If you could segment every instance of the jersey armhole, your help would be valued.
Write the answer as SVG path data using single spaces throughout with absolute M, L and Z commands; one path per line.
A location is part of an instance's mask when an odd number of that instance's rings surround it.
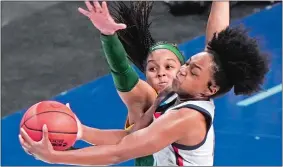
M 192 150 L 196 149 L 200 147 L 205 143 L 209 129 L 211 128 L 212 122 L 212 117 L 210 113 L 205 109 L 199 106 L 192 104 L 187 104 L 178 108 L 175 109 L 186 108 L 188 108 L 193 109 L 199 112 L 205 117 L 207 130 L 204 138 L 200 143 L 192 146 L 189 146 L 176 143 L 172 143 L 172 146 L 182 150 Z
M 192 104 L 187 104 L 179 108 L 188 108 L 193 109 L 199 112 L 204 116 L 206 121 L 207 132 L 207 134 L 212 124 L 212 117 L 210 113 L 205 109 L 199 106 Z

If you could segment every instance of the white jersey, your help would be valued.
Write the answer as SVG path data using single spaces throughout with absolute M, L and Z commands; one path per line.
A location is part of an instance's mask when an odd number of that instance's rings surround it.
M 158 118 L 162 113 L 169 112 L 174 112 L 173 109 L 186 108 L 190 108 L 198 111 L 202 113 L 206 117 L 207 123 L 209 129 L 205 138 L 202 142 L 198 144 L 193 146 L 189 146 L 183 145 L 177 143 L 173 143 L 158 152 L 153 154 L 154 158 L 154 166 L 213 166 L 214 154 L 214 138 L 215 138 L 213 125 L 214 113 L 215 107 L 213 101 L 201 101 L 187 101 L 172 107 L 166 109 L 165 112 L 160 113 L 156 112 L 154 115 L 154 120 Z M 177 96 L 174 95 L 167 99 L 167 101 L 175 101 Z M 172 102 L 171 105 L 172 106 Z

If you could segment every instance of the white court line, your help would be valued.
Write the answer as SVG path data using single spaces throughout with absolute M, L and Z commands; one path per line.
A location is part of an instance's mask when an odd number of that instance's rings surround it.
M 278 85 L 271 88 L 266 91 L 260 93 L 246 99 L 238 102 L 237 105 L 240 106 L 247 106 L 251 104 L 255 103 L 266 98 L 282 91 L 282 83 Z

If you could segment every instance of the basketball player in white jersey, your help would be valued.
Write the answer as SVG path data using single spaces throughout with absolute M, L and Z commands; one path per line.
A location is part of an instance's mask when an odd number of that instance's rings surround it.
M 21 129 L 20 141 L 24 149 L 37 158 L 48 163 L 80 165 L 103 165 L 116 164 L 127 160 L 152 154 L 154 155 L 155 165 L 160 166 L 188 166 L 192 165 L 207 166 L 213 166 L 214 138 L 214 133 L 213 124 L 215 109 L 212 99 L 225 94 L 233 88 L 234 95 L 249 95 L 260 90 L 266 74 L 269 70 L 267 57 L 259 48 L 257 41 L 249 36 L 246 30 L 238 27 L 231 28 L 227 28 L 214 35 L 208 44 L 206 49 L 201 52 L 194 55 L 181 67 L 173 81 L 171 91 L 159 94 L 165 96 L 165 98 L 156 99 L 156 106 L 162 105 L 164 101 L 165 107 L 160 111 L 155 111 L 152 116 L 152 110 L 145 114 L 141 120 L 152 122 L 148 127 L 145 122 L 144 128 L 131 133 L 124 130 L 113 131 L 107 135 L 110 138 L 116 136 L 122 137 L 122 139 L 111 145 L 102 145 L 92 146 L 76 150 L 62 151 L 55 151 L 52 146 L 48 138 L 48 131 L 46 126 L 43 127 L 43 139 L 38 142 L 32 141 L 25 131 Z
M 150 56 L 137 53 L 143 53 L 143 51 L 135 49 L 135 52 L 130 52 L 130 58 L 137 67 L 144 65 L 144 62 L 147 61 L 146 65 L 144 66 L 145 70 L 146 78 L 150 87 L 151 85 L 158 93 L 159 91 L 154 88 L 159 88 L 153 81 L 163 79 L 161 80 L 167 79 L 171 85 L 171 76 L 176 75 L 177 71 L 180 67 L 176 66 L 171 63 L 172 59 L 168 59 L 168 56 L 164 53 L 160 55 L 156 55 L 150 52 Z M 210 13 L 207 26 L 206 35 L 206 42 L 212 37 L 214 32 L 219 31 L 226 27 L 229 23 L 229 2 L 213 2 Z M 148 125 L 148 122 L 138 121 L 139 124 L 132 129 L 129 129 L 134 126 L 133 117 L 140 117 L 141 113 L 139 111 L 143 110 L 143 106 L 144 102 L 138 105 L 135 105 L 134 101 L 145 101 L 149 102 L 151 100 L 142 100 L 141 95 L 142 93 L 147 94 L 146 92 L 151 90 L 145 88 L 144 86 L 142 92 L 130 91 L 129 94 L 137 94 L 140 96 L 132 96 L 127 98 L 132 100 L 130 101 L 124 98 L 126 95 L 124 91 L 121 97 L 129 110 L 131 117 L 128 117 L 126 125 L 126 128 L 132 132 Z M 120 141 L 123 134 L 114 137 L 109 137 L 110 131 L 103 131 L 85 126 L 83 126 L 84 134 L 82 137 L 77 138 L 96 145 L 105 144 L 110 144 L 117 143 L 118 139 Z M 133 14 L 139 11 L 147 11 L 151 8 L 150 5 L 138 5 L 138 8 L 143 8 L 145 9 L 130 8 L 131 6 L 126 7 L 122 5 L 117 6 L 123 6 L 123 8 L 119 8 L 120 12 L 119 16 L 123 17 L 117 22 L 118 24 L 120 20 L 123 23 L 130 23 L 125 25 L 131 25 L 131 19 L 138 20 L 144 15 L 137 15 L 137 17 L 130 18 L 123 15 L 123 11 L 127 11 L 132 10 Z M 110 26 L 105 20 L 102 25 L 98 20 L 104 20 L 102 19 L 97 19 L 102 16 L 95 14 L 95 20 L 90 19 L 95 26 L 103 34 L 107 30 L 115 28 Z M 149 156 L 136 158 L 135 161 L 135 166 L 153 166 L 153 157 Z M 135 41 L 130 42 L 124 38 L 121 39 L 128 41 L 123 46 L 127 48 L 131 47 L 135 44 L 136 45 Z M 116 53 L 122 54 L 116 50 L 118 49 L 113 49 L 111 46 L 112 50 L 117 52 L 110 54 L 114 60 Z M 164 110 L 167 108 L 163 105 L 156 108 L 159 112 Z M 180 61 L 182 57 L 174 56 L 172 58 L 179 57 L 175 60 L 177 65 L 178 60 L 183 64 L 185 63 Z M 161 74 L 162 73 L 165 75 L 161 77 L 157 77 L 151 74 Z M 110 45 L 116 47 L 122 44 L 118 43 L 113 43 Z M 139 38 L 142 32 L 137 32 L 136 36 Z M 118 83 L 115 83 L 115 87 L 121 88 L 122 85 L 116 85 Z M 103 45 L 109 45 L 106 41 L 102 41 Z M 98 2 L 94 2 L 94 7 L 98 6 Z M 135 106 L 133 112 L 129 106 Z M 127 37 L 127 31 L 122 33 Z M 156 69 L 156 72 L 152 72 L 152 68 Z M 146 115 L 153 114 L 148 111 Z M 163 70 L 162 66 L 166 66 L 165 70 Z M 129 78 L 126 80 L 133 80 L 133 78 Z M 139 63 L 141 59 L 143 60 L 140 65 Z M 131 33 L 132 37 L 136 34 Z M 106 55 L 110 53 L 107 50 Z M 145 106 L 149 106 L 153 103 L 151 103 Z M 139 106 L 140 110 L 135 107 Z M 138 100 L 133 98 L 138 97 Z M 95 11 L 99 11 L 96 8 Z M 138 25 L 141 27 L 144 25 Z M 168 69 L 168 63 L 170 66 Z M 97 136 L 101 136 L 98 139 Z M 116 15 L 116 17 L 121 18 Z M 139 30 L 138 26 L 134 26 L 138 28 Z M 159 61 L 163 59 L 164 61 Z M 158 58 L 158 61 L 155 59 Z M 146 36 L 148 37 L 148 33 Z M 128 76 L 131 77 L 132 75 Z
M 106 2 L 102 2 L 102 6 L 96 1 L 91 2 L 86 1 L 86 6 L 89 12 L 79 7 L 80 13 L 87 17 L 98 31 L 102 34 L 100 38 L 102 43 L 102 48 L 108 64 L 111 70 L 111 74 L 118 94 L 128 110 L 128 114 L 125 126 L 126 129 L 133 127 L 152 104 L 156 98 L 157 94 L 168 85 L 171 85 L 174 77 L 181 66 L 185 61 L 184 57 L 179 49 L 173 44 L 166 42 L 158 41 L 150 35 L 150 22 L 148 17 L 154 4 L 148 1 L 139 1 L 131 2 L 126 5 L 125 2 L 116 2 L 114 6 L 116 10 L 110 14 L 107 9 Z M 218 32 L 229 25 L 229 1 L 225 2 L 213 2 L 208 21 L 206 32 L 206 44 L 212 37 L 214 32 Z M 135 166 L 153 166 L 153 155 L 148 156 L 135 158 Z M 136 71 L 131 68 L 131 64 L 129 60 L 145 74 L 145 82 L 138 78 Z M 89 140 L 89 137 L 80 139 L 98 145 L 97 141 Z M 120 112 L 123 110 L 113 110 L 113 112 Z M 105 144 L 109 140 L 103 140 Z

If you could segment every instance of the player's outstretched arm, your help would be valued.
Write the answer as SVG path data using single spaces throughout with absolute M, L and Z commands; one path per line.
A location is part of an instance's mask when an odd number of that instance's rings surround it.
M 130 133 L 126 130 L 119 129 L 115 130 L 116 129 L 103 130 L 95 128 L 89 127 L 84 125 L 82 126 L 83 131 L 81 139 L 82 140 L 89 143 L 89 144 L 96 145 L 111 145 L 119 143 L 119 140 L 120 142 L 122 138 L 129 134 Z
M 83 125 L 76 115 L 76 120 L 78 128 L 77 139 L 78 140 L 82 140 L 90 144 L 95 145 L 109 145 L 118 143 L 122 138 L 128 134 L 129 133 L 125 130 L 102 130 L 95 128 L 89 127 L 85 125 Z M 65 105 L 70 109 L 72 110 L 70 104 L 68 103 Z
M 89 144 L 96 145 L 111 145 L 119 143 L 124 137 L 138 130 L 146 127 L 150 125 L 153 119 L 153 114 L 158 106 L 152 105 L 148 111 L 141 117 L 139 121 L 138 121 L 130 128 L 126 130 L 118 130 L 120 129 L 115 130 L 111 129 L 112 130 L 103 130 L 86 126 L 85 125 L 81 125 L 81 129 L 82 131 L 81 135 L 79 139 L 89 143 Z
M 118 129 L 116 130 L 112 129 L 108 130 L 103 130 L 86 126 L 84 125 L 80 125 L 81 133 L 78 139 L 90 143 L 88 144 L 97 145 L 111 145 L 119 143 L 124 137 L 138 130 L 146 127 L 149 126 L 153 119 L 153 114 L 155 111 L 157 107 L 156 105 L 152 105 L 148 111 L 140 118 L 140 120 L 135 123 L 132 127 L 127 130 L 122 130 Z
M 86 125 L 81 125 L 80 121 L 77 119 L 79 130 L 80 128 L 82 132 L 79 136 L 80 139 L 94 145 L 110 145 L 119 143 L 125 136 L 136 131 L 147 127 L 152 123 L 153 119 L 153 115 L 156 110 L 162 101 L 164 99 L 168 96 L 173 95 L 171 94 L 175 92 L 172 92 L 169 86 L 168 88 L 166 88 L 159 94 L 154 103 L 145 113 L 132 127 L 127 130 L 102 130 L 90 127 L 84 126 Z M 70 108 L 69 104 L 66 105 Z
M 126 28 L 126 24 L 116 23 L 110 14 L 107 6 L 106 2 L 102 2 L 102 6 L 98 1 L 93 0 L 93 5 L 87 0 L 85 3 L 88 10 L 80 8 L 79 7 L 78 11 L 90 19 L 93 24 L 101 33 L 100 39 L 102 43 L 102 47 L 108 64 L 110 68 L 114 83 L 115 86 L 118 91 L 119 95 L 124 103 L 127 107 L 129 112 L 129 119 L 131 124 L 132 124 L 141 117 L 142 114 L 150 107 L 154 100 L 156 96 L 154 89 L 145 82 L 139 79 L 137 72 L 133 69 L 130 62 L 127 58 L 127 54 L 125 50 L 116 33 L 118 31 Z
M 153 118 L 153 114 L 156 110 L 159 105 L 165 97 L 172 94 L 172 93 L 169 88 L 164 90 L 164 91 L 160 93 L 154 103 L 145 113 L 133 126 L 133 127 L 128 130 L 103 130 L 86 126 L 81 124 L 80 120 L 77 118 L 78 125 L 79 129 L 78 139 L 79 139 L 94 145 L 111 145 L 119 143 L 125 136 L 138 130 L 144 128 L 148 126 L 152 123 Z M 65 104 L 70 108 L 69 102 L 68 104 Z
M 229 27 L 230 17 L 230 10 L 229 1 L 213 1 L 212 4 L 210 13 L 207 24 L 206 33 L 206 45 L 212 38 L 214 34 L 219 32 L 226 28 L 228 25 Z
M 180 139 L 189 133 L 196 134 L 202 133 L 204 138 L 206 131 L 205 119 L 199 112 L 188 109 L 179 109 L 181 110 L 169 112 L 165 114 L 152 123 L 149 127 L 142 129 L 124 137 L 118 144 L 110 145 L 93 146 L 84 148 L 82 149 L 66 151 L 54 151 L 52 146 L 48 138 L 47 128 L 44 125 L 43 129 L 44 133 L 42 141 L 36 142 L 32 141 L 22 129 L 21 131 L 20 141 L 24 149 L 29 152 L 38 159 L 50 163 L 61 164 L 84 165 L 103 165 L 116 164 L 127 160 L 152 154 L 164 148 L 174 142 Z M 195 142 L 201 142 L 202 137 L 198 137 L 200 140 Z

